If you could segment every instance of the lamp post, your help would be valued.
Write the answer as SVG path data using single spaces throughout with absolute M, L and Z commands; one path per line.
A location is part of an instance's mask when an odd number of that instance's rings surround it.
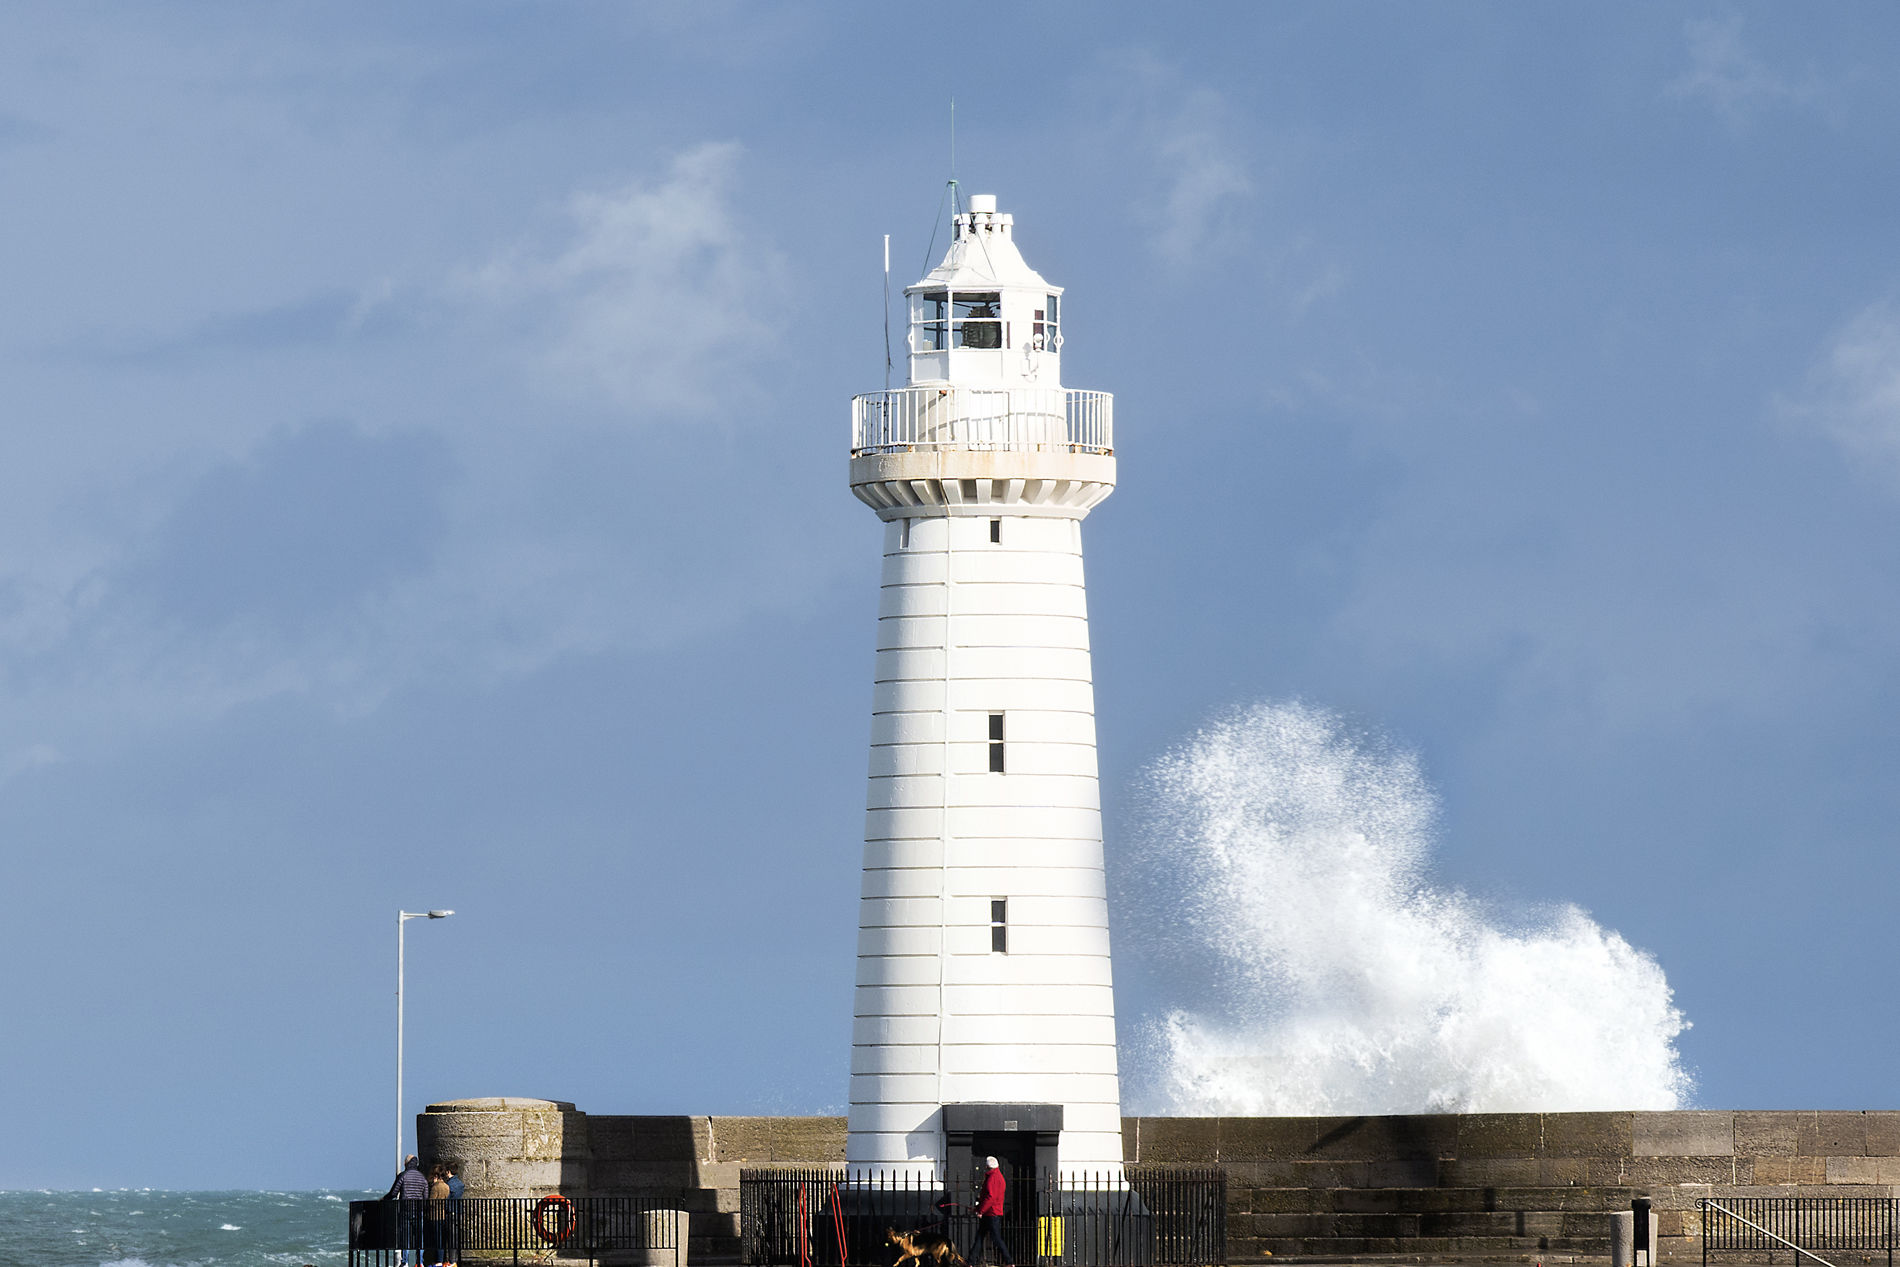
M 405 1157 L 403 1146 L 404 1130 L 403 1106 L 403 1030 L 404 950 L 406 921 L 423 917 L 432 920 L 447 918 L 454 914 L 454 910 L 434 909 L 424 912 L 411 913 L 399 910 L 398 933 L 398 981 L 397 985 L 398 1027 L 396 1084 L 396 1116 L 397 1124 L 395 1165 L 398 1172 L 402 1170 Z

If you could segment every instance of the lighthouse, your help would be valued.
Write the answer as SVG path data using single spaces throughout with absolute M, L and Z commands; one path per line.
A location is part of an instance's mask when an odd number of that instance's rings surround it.
M 905 292 L 907 385 L 854 398 L 850 486 L 882 521 L 883 541 L 855 995 L 846 1162 L 856 1171 L 954 1177 L 994 1155 L 1014 1174 L 1119 1171 L 1122 1160 L 1119 1088 L 1081 523 L 1115 486 L 1111 395 L 1062 386 L 1063 292 L 1029 267 L 1015 244 L 1013 218 L 981 194 L 955 216 L 944 260 Z

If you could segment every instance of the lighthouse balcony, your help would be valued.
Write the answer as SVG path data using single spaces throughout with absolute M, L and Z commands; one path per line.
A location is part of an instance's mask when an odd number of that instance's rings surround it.
M 853 457 L 949 449 L 977 452 L 1058 452 L 1112 455 L 1112 393 L 1035 387 L 985 389 L 938 383 L 861 394 L 853 398 Z

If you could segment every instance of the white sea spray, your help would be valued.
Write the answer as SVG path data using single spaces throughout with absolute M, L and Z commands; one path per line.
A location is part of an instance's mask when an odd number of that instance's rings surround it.
M 1264 703 L 1223 716 L 1156 762 L 1145 779 L 1146 821 L 1120 905 L 1182 992 L 1182 1005 L 1147 1024 L 1132 1064 L 1130 1104 L 1139 1110 L 1187 1114 L 1279 1115 L 1677 1108 L 1687 1102 L 1693 1084 L 1674 1043 L 1687 1024 L 1655 959 L 1568 903 L 1511 922 L 1430 875 L 1438 804 L 1413 755 L 1376 736 L 1357 734 L 1334 713 L 1302 704 Z

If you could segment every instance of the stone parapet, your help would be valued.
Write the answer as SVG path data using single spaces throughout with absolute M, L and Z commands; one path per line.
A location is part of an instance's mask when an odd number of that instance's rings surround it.
M 1608 1256 L 1611 1213 L 1641 1195 L 1653 1200 L 1665 1262 L 1700 1257 L 1698 1200 L 1707 1196 L 1900 1196 L 1900 1111 L 1696 1111 L 1275 1118 L 1129 1117 L 1122 1121 L 1126 1161 L 1225 1166 L 1229 1177 L 1228 1262 L 1239 1263 L 1274 1255 Z M 445 1157 L 460 1163 L 472 1195 L 638 1195 L 678 1199 L 691 1214 L 690 1239 L 693 1262 L 737 1261 L 738 1172 L 742 1166 L 842 1164 L 846 1119 L 832 1117 L 590 1116 L 563 1102 L 512 1098 L 434 1103 L 417 1120 L 424 1160 Z
M 568 1196 L 619 1195 L 654 1198 L 678 1205 L 688 1213 L 688 1257 L 693 1262 L 738 1261 L 738 1171 L 744 1165 L 843 1163 L 846 1120 L 832 1117 L 587 1116 L 568 1102 L 500 1097 L 432 1103 L 417 1119 L 417 1138 L 424 1162 L 455 1161 L 472 1197 L 539 1197 L 556 1191 Z
M 417 1149 L 426 1166 L 442 1159 L 455 1163 L 470 1196 L 532 1197 L 589 1190 L 587 1116 L 567 1102 L 515 1097 L 491 1097 L 431 1103 L 417 1118 Z
M 1699 1204 L 1707 1196 L 1900 1196 L 1900 1111 L 1695 1111 L 1597 1112 L 1284 1118 L 1126 1118 L 1123 1133 L 1127 1161 L 1223 1165 L 1229 1176 L 1229 1262 L 1244 1262 L 1270 1253 L 1333 1256 L 1388 1254 L 1511 1256 L 1530 1253 L 1609 1254 L 1610 1212 L 1628 1209 L 1633 1197 L 1649 1197 L 1655 1208 L 1663 1260 L 1700 1258 Z

